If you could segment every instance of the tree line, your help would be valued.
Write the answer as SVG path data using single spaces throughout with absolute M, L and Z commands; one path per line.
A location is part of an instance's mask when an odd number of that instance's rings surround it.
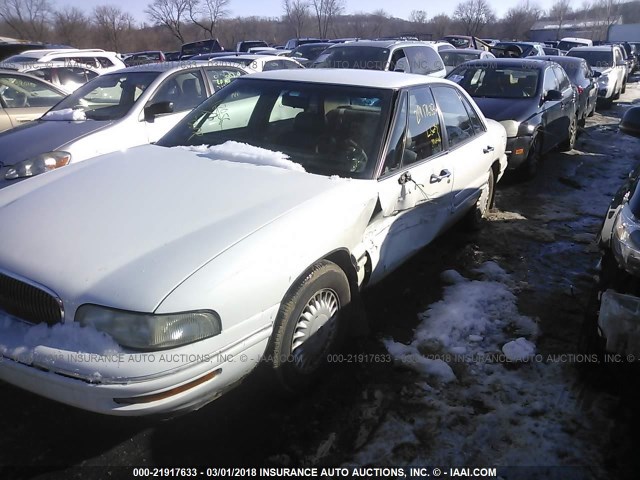
M 259 39 L 275 44 L 283 44 L 287 39 L 300 37 L 341 38 L 349 37 L 370 38 L 403 34 L 434 40 L 453 33 L 495 38 L 528 40 L 531 26 L 539 20 L 550 20 L 561 26 L 571 21 L 590 20 L 594 25 L 593 36 L 601 39 L 606 33 L 606 28 L 622 16 L 625 23 L 640 23 L 640 0 L 625 3 L 621 0 L 583 0 L 579 8 L 574 8 L 571 0 L 557 0 L 548 11 L 544 11 L 534 1 L 524 0 L 510 9 L 500 18 L 487 0 L 463 0 L 456 5 L 453 15 L 439 14 L 430 17 L 428 10 L 413 10 L 407 19 L 398 18 L 383 10 L 346 14 L 347 0 L 282 0 L 281 16 L 274 17 L 231 17 L 231 0 L 154 0 L 146 6 L 144 22 L 138 21 L 129 13 L 117 6 L 106 4 L 97 6 L 88 12 L 77 7 L 61 6 L 64 0 L 0 0 L 0 35 L 28 40 L 70 45 L 82 48 L 101 48 L 122 52 L 154 49 L 177 50 L 182 43 L 209 38 L 218 38 L 225 48 L 233 50 L 238 40 Z

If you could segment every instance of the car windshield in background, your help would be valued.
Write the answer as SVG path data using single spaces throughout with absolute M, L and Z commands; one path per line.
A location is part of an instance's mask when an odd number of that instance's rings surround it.
M 470 40 L 467 38 L 462 37 L 458 37 L 446 36 L 444 40 L 449 42 L 450 43 L 456 48 L 469 48 L 470 46 Z
M 472 97 L 513 98 L 530 98 L 536 95 L 539 75 L 538 69 L 510 67 L 504 68 L 488 68 L 484 66 L 462 66 L 452 72 L 448 78 L 463 87 Z
M 586 45 L 583 43 L 574 42 L 570 41 L 560 41 L 557 47 L 560 50 L 567 51 L 573 48 L 578 47 L 582 47 Z
M 475 53 L 463 52 L 459 52 L 455 50 L 446 50 L 439 52 L 445 65 L 451 67 L 458 66 L 465 62 L 479 58 L 479 54 Z
M 573 57 L 584 58 L 591 67 L 600 68 L 607 68 L 612 66 L 613 62 L 613 55 L 611 51 L 601 51 L 587 50 L 583 51 L 579 50 L 570 51 L 567 55 Z
M 240 78 L 201 104 L 156 144 L 167 147 L 204 145 L 211 146 L 233 141 L 284 153 L 311 173 L 356 178 L 372 178 L 385 130 L 388 123 L 392 91 L 360 87 L 325 85 L 279 81 L 247 80 Z
M 385 48 L 374 47 L 370 46 L 363 46 L 353 47 L 345 46 L 343 47 L 332 47 L 320 55 L 312 65 L 312 67 L 319 68 L 337 68 L 354 69 L 383 70 L 387 69 L 388 65 L 389 50 Z
M 328 48 L 328 45 L 324 44 L 319 45 L 311 44 L 307 44 L 298 47 L 291 52 L 290 56 L 293 58 L 305 58 L 312 61 L 316 59 L 322 52 Z
M 122 118 L 129 112 L 140 96 L 146 89 L 158 76 L 161 72 L 121 72 L 99 76 L 80 88 L 53 108 L 52 111 L 58 111 L 67 109 L 82 110 L 87 119 L 100 120 L 114 120 Z

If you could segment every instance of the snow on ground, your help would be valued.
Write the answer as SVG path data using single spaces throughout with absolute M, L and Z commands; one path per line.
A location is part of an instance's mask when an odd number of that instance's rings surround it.
M 45 120 L 66 121 L 79 121 L 86 120 L 85 112 L 83 110 L 67 108 L 69 109 L 66 109 L 51 111 L 48 112 L 41 118 Z
M 176 147 L 199 153 L 203 153 L 208 158 L 215 160 L 223 160 L 233 162 L 246 163 L 261 166 L 270 166 L 292 170 L 294 171 L 305 172 L 305 169 L 299 164 L 290 160 L 287 154 L 233 141 L 228 141 L 220 145 L 208 146 L 205 145 L 181 147 Z
M 473 272 L 479 279 L 467 279 L 452 269 L 443 273 L 442 278 L 447 285 L 442 300 L 432 304 L 424 314 L 408 346 L 388 339 L 383 342 L 390 353 L 399 364 L 418 373 L 415 384 L 403 387 L 402 404 L 392 409 L 367 444 L 348 463 L 363 465 L 403 465 L 568 466 L 601 464 L 593 447 L 578 434 L 580 430 L 590 431 L 588 418 L 581 409 L 576 394 L 571 387 L 571 374 L 566 363 L 555 363 L 534 352 L 538 326 L 534 320 L 518 313 L 516 294 L 519 286 L 496 262 L 487 262 Z

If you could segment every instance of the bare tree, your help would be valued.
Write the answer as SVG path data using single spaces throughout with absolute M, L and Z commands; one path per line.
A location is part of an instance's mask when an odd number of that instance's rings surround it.
M 83 47 L 89 37 L 89 20 L 83 11 L 76 7 L 65 7 L 64 9 L 55 12 L 53 18 L 53 31 L 57 41 L 67 45 L 71 45 L 77 47 Z
M 329 30 L 336 16 L 340 15 L 344 11 L 345 5 L 345 0 L 310 0 L 310 5 L 315 14 L 318 28 L 318 34 L 320 38 L 326 38 Z
M 205 31 L 210 39 L 216 38 L 214 32 L 219 21 L 227 16 L 229 12 L 227 8 L 231 0 L 187 0 L 189 16 L 193 23 Z
M 49 24 L 51 17 L 52 7 L 49 0 L 0 0 L 0 17 L 17 35 L 23 39 L 41 41 L 45 40 Z
M 409 17 L 409 21 L 413 23 L 422 24 L 426 24 L 428 20 L 427 12 L 424 10 L 412 10 L 410 13 Z
M 430 30 L 433 32 L 434 38 L 441 38 L 450 33 L 455 33 L 448 30 L 451 28 L 452 20 L 448 15 L 444 14 L 440 14 L 433 17 L 429 22 Z
M 556 33 L 556 39 L 560 39 L 562 28 L 567 17 L 572 12 L 572 8 L 569 0 L 557 0 L 552 6 L 549 12 L 549 16 L 554 20 L 558 21 L 558 25 Z
M 454 12 L 454 16 L 461 22 L 465 30 L 465 34 L 474 36 L 478 35 L 484 26 L 489 23 L 495 21 L 495 14 L 489 5 L 486 0 L 467 0 L 457 5 Z
M 283 0 L 283 6 L 285 13 L 285 20 L 295 32 L 296 38 L 301 38 L 304 25 L 309 18 L 310 4 L 304 0 Z
M 530 3 L 529 0 L 524 0 L 517 6 L 509 9 L 502 21 L 503 26 L 502 31 L 502 37 L 509 39 L 523 39 L 527 38 L 530 30 L 533 25 L 542 15 L 542 10 L 535 4 Z
M 175 37 L 182 43 L 186 43 L 182 31 L 183 22 L 188 12 L 189 0 L 154 0 L 154 3 L 149 4 L 145 12 L 150 19 L 154 24 L 163 26 Z
M 118 7 L 110 5 L 102 5 L 94 8 L 93 15 L 93 21 L 102 40 L 109 48 L 119 52 L 124 43 L 124 38 L 134 27 L 135 21 L 131 14 L 124 12 Z

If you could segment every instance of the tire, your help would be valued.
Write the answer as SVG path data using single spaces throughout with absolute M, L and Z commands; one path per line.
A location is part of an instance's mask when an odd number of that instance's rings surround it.
M 588 114 L 588 117 L 592 117 L 595 114 L 596 110 L 597 99 L 593 101 L 592 107 Z
M 277 317 L 267 353 L 267 362 L 274 372 L 278 381 L 286 391 L 294 393 L 302 391 L 311 384 L 326 364 L 328 355 L 340 345 L 345 331 L 345 315 L 351 302 L 351 292 L 347 277 L 343 270 L 330 261 L 323 260 L 317 262 L 289 292 L 282 303 Z
M 625 81 L 622 86 L 621 91 L 621 93 L 625 93 L 626 92 L 626 88 L 627 82 Z
M 578 122 L 576 117 L 573 117 L 570 123 L 568 131 L 567 138 L 560 145 L 560 151 L 564 152 L 573 150 L 575 146 L 577 138 L 577 130 Z
M 604 99 L 602 100 L 602 104 L 605 109 L 609 109 L 611 108 L 613 104 L 614 96 L 611 97 L 606 99 Z
M 471 210 L 466 214 L 463 220 L 465 227 L 470 230 L 477 231 L 481 229 L 484 225 L 489 212 L 493 205 L 495 190 L 495 179 L 492 167 L 489 171 L 489 175 L 486 188 L 483 188 L 482 193 Z
M 526 161 L 518 168 L 518 173 L 523 180 L 529 180 L 535 177 L 537 174 L 542 155 L 542 138 L 540 134 L 535 133 L 531 143 Z

